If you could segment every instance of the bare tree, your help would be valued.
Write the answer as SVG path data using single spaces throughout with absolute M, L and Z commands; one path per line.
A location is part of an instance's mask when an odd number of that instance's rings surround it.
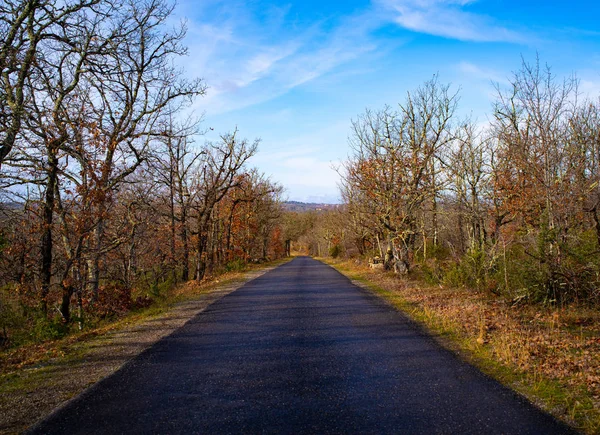
M 204 94 L 206 87 L 200 80 L 186 81 L 172 64 L 173 57 L 185 55 L 186 49 L 180 44 L 185 35 L 185 28 L 165 30 L 165 22 L 174 7 L 162 0 L 150 0 L 142 3 L 129 1 L 120 8 L 110 27 L 112 50 L 91 62 L 93 74 L 89 79 L 90 91 L 88 101 L 96 121 L 94 134 L 102 141 L 96 155 L 95 187 L 100 193 L 96 213 L 98 220 L 90 244 L 91 255 L 88 259 L 88 287 L 93 296 L 97 296 L 99 280 L 99 260 L 106 251 L 104 240 L 104 216 L 110 201 L 110 194 L 147 159 L 154 139 L 168 134 L 159 121 L 178 111 L 186 101 L 190 102 L 193 97 Z
M 194 209 L 196 216 L 196 231 L 197 237 L 195 279 L 200 280 L 204 277 L 206 266 L 205 256 L 209 234 L 210 221 L 214 207 L 222 200 L 229 190 L 236 186 L 239 182 L 238 176 L 245 163 L 256 151 L 258 144 L 258 140 L 251 143 L 244 139 L 240 141 L 237 137 L 237 130 L 230 134 L 222 135 L 220 143 L 206 143 L 201 164 L 196 175 L 195 184 L 196 197 L 194 203 Z
M 194 198 L 192 184 L 194 175 L 197 171 L 205 151 L 201 149 L 195 149 L 192 145 L 192 137 L 199 133 L 198 127 L 200 120 L 189 119 L 180 124 L 175 123 L 170 118 L 166 128 L 169 132 L 162 140 L 165 149 L 156 154 L 151 164 L 155 178 L 168 189 L 169 221 L 171 235 L 170 246 L 172 260 L 181 266 L 181 279 L 185 281 L 189 280 L 190 244 L 189 237 L 190 233 L 189 226 L 189 219 Z M 178 240 L 182 247 L 181 255 L 178 255 L 176 247 Z
M 576 154 L 577 170 L 576 177 L 585 195 L 585 203 L 584 210 L 591 217 L 596 236 L 597 245 L 600 250 L 600 101 L 584 101 L 573 115 L 569 122 L 570 134 L 570 147 Z
M 17 141 L 32 93 L 29 83 L 37 63 L 48 54 L 48 44 L 52 45 L 57 42 L 68 44 L 70 39 L 65 39 L 65 33 L 80 26 L 81 14 L 98 4 L 102 0 L 69 0 L 58 3 L 50 0 L 5 0 L 0 6 L 0 75 L 2 84 L 0 88 L 0 166 L 4 161 Z
M 62 231 L 68 234 L 67 208 L 87 217 L 86 224 L 76 229 L 85 246 L 68 246 L 69 237 L 62 237 L 68 260 L 60 283 L 70 283 L 63 287 L 64 301 L 70 300 L 74 281 L 81 285 L 85 282 L 93 298 L 97 297 L 100 274 L 99 259 L 126 240 L 120 237 L 105 241 L 105 226 L 114 192 L 135 172 L 151 153 L 156 139 L 168 135 L 159 120 L 173 116 L 193 98 L 206 92 L 201 80 L 187 81 L 173 65 L 173 58 L 187 53 L 181 42 L 185 34 L 185 28 L 169 30 L 164 27 L 173 6 L 161 0 L 152 0 L 141 3 L 131 1 L 116 8 L 108 1 L 96 1 L 93 8 L 70 9 L 67 21 L 54 21 L 53 35 L 37 45 L 36 60 L 25 80 L 28 95 L 27 116 L 24 120 L 23 146 L 8 161 L 19 172 L 26 166 L 38 179 L 22 180 L 43 185 L 40 272 L 42 308 L 46 310 L 46 300 L 53 276 L 54 216 L 58 209 Z M 83 255 L 86 278 L 67 278 L 73 265 L 79 263 Z M 66 301 L 63 305 L 63 315 L 68 320 Z M 70 258 L 70 253 L 76 254 L 78 259 Z
M 386 265 L 403 274 L 409 272 L 418 232 L 417 215 L 427 200 L 434 200 L 440 187 L 435 181 L 440 168 L 435 162 L 452 139 L 450 124 L 458 99 L 457 94 L 450 94 L 448 85 L 440 85 L 435 76 L 413 93 L 408 93 L 406 102 L 395 112 L 388 108 L 376 113 L 368 111 L 353 124 L 353 135 L 351 139 L 354 155 L 347 165 L 346 183 L 352 189 L 362 190 L 377 208 L 375 214 L 387 236 Z
M 89 57 L 103 52 L 101 40 L 96 36 L 111 6 L 107 4 L 104 10 L 99 4 L 97 14 L 91 14 L 83 7 L 83 3 L 78 3 L 79 8 L 71 7 L 65 18 L 69 21 L 52 20 L 52 37 L 47 35 L 37 44 L 35 64 L 29 66 L 29 71 L 24 83 L 28 95 L 27 116 L 18 122 L 26 127 L 22 133 L 23 145 L 7 162 L 17 168 L 17 175 L 25 165 L 33 172 L 39 174 L 39 180 L 30 180 L 44 185 L 41 219 L 40 268 L 41 304 L 43 311 L 47 311 L 46 300 L 51 284 L 53 257 L 53 224 L 56 202 L 60 194 L 59 181 L 66 168 L 66 153 L 69 146 L 84 127 L 84 112 L 79 95 L 81 91 L 80 83 Z M 54 13 L 49 9 L 48 14 Z
M 447 158 L 450 187 L 457 205 L 459 227 L 458 230 L 462 238 L 463 229 L 466 225 L 468 232 L 469 248 L 482 250 L 488 238 L 488 232 L 486 220 L 487 216 L 487 202 L 491 194 L 490 141 L 484 136 L 485 132 L 477 131 L 473 122 L 467 121 L 460 126 L 455 134 L 454 146 L 449 152 Z

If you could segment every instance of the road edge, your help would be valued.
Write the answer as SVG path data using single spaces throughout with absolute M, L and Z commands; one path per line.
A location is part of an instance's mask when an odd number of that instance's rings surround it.
M 574 421 L 567 420 L 558 415 L 538 397 L 529 395 L 515 387 L 513 383 L 507 381 L 495 371 L 484 365 L 477 356 L 471 353 L 468 348 L 461 346 L 460 340 L 447 336 L 427 323 L 415 317 L 409 310 L 410 303 L 404 300 L 400 303 L 396 300 L 392 300 L 391 293 L 395 293 L 393 297 L 402 299 L 400 294 L 382 287 L 357 273 L 358 279 L 343 269 L 336 263 L 325 258 L 314 258 L 322 263 L 331 267 L 344 276 L 354 285 L 388 306 L 404 315 L 420 332 L 462 361 L 470 365 L 487 377 L 497 382 L 520 398 L 546 414 L 576 433 L 584 434 L 580 428 L 576 427 Z
M 240 277 L 231 281 L 218 284 L 218 277 L 215 281 L 216 285 L 207 292 L 175 304 L 157 315 L 127 324 L 86 340 L 80 347 L 86 346 L 86 350 L 74 356 L 67 356 L 67 361 L 56 361 L 45 365 L 40 369 L 48 371 L 43 383 L 32 390 L 22 392 L 26 399 L 35 400 L 37 395 L 42 395 L 44 403 L 37 412 L 31 412 L 31 415 L 23 414 L 18 418 L 2 422 L 0 433 L 29 433 L 53 415 L 81 396 L 90 393 L 99 382 L 120 370 L 157 342 L 182 327 L 194 317 L 222 298 L 234 292 L 250 282 L 293 259 L 289 258 L 256 270 L 247 271 Z M 69 375 L 78 371 L 85 374 L 80 377 L 75 377 L 75 382 L 70 382 L 61 389 L 48 388 L 47 384 L 52 385 L 61 376 Z M 110 351 L 110 361 L 104 361 L 101 368 L 96 367 L 103 349 Z M 15 402 L 14 407 L 23 407 L 23 403 Z M 38 368 L 34 367 L 25 370 L 34 371 Z

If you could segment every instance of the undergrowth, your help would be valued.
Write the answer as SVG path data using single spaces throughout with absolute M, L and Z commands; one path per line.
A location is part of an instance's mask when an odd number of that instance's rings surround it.
M 80 329 L 77 321 L 65 324 L 58 315 L 50 317 L 42 317 L 39 312 L 32 309 L 27 310 L 14 303 L 13 318 L 5 317 L 3 321 L 13 327 L 10 341 L 0 348 L 0 375 L 13 371 L 32 364 L 38 364 L 61 355 L 73 344 L 133 324 L 139 323 L 162 314 L 178 303 L 197 298 L 202 294 L 210 292 L 218 287 L 242 280 L 246 272 L 280 264 L 289 260 L 283 259 L 260 265 L 237 266 L 231 270 L 208 276 L 200 283 L 193 281 L 161 288 L 159 293 L 148 299 L 148 292 L 138 291 L 131 294 L 131 303 L 126 310 L 116 310 L 103 316 L 87 317 L 84 329 Z M 144 304 L 135 303 L 144 297 Z M 0 324 L 0 329 L 5 325 Z

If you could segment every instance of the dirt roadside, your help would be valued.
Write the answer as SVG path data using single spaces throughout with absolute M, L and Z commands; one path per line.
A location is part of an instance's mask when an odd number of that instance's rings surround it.
M 95 383 L 115 372 L 125 363 L 159 340 L 183 325 L 214 302 L 241 287 L 247 282 L 256 278 L 278 266 L 274 265 L 263 269 L 246 272 L 241 278 L 215 287 L 193 299 L 178 303 L 169 310 L 149 319 L 120 326 L 110 331 L 69 345 L 56 356 L 41 363 L 30 365 L 0 377 L 0 434 L 19 433 Z

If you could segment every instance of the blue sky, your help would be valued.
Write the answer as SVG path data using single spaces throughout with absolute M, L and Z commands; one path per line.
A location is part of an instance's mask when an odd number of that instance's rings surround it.
M 196 103 L 195 110 L 204 114 L 204 126 L 214 128 L 200 141 L 217 139 L 217 135 L 238 128 L 240 135 L 249 139 L 261 138 L 260 150 L 250 163 L 284 186 L 288 199 L 313 202 L 339 202 L 338 177 L 333 168 L 348 157 L 347 143 L 351 121 L 368 108 L 375 109 L 403 102 L 407 93 L 438 72 L 440 81 L 461 89 L 460 113 L 473 115 L 481 124 L 487 121 L 494 96 L 493 82 L 504 83 L 520 66 L 522 58 L 534 62 L 537 52 L 541 62 L 549 64 L 558 77 L 575 73 L 581 82 L 580 91 L 596 98 L 600 95 L 600 3 L 594 1 L 404 0 L 291 1 L 179 0 L 175 16 L 187 20 L 189 56 L 183 60 L 187 75 L 204 78 L 209 87 L 207 95 Z

